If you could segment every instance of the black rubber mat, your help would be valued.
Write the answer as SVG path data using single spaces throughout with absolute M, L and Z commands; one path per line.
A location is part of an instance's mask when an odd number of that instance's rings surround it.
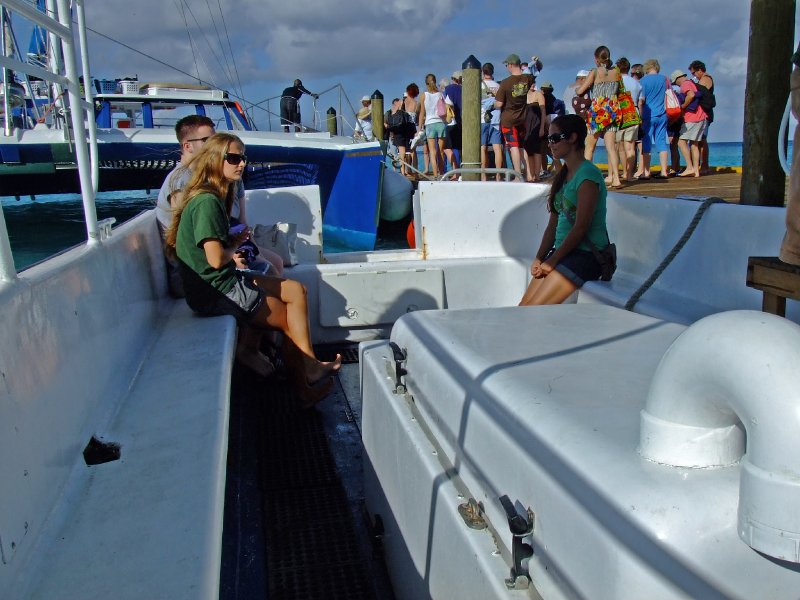
M 343 412 L 336 403 L 346 401 L 337 380 L 324 414 L 318 409 L 302 410 L 293 397 L 287 383 L 274 380 L 263 380 L 237 367 L 232 388 L 228 478 L 227 482 L 221 599 L 267 598 L 278 600 L 346 599 L 351 600 L 392 598 L 383 571 L 372 552 L 366 527 L 353 516 L 358 512 L 353 502 L 353 490 L 343 488 L 343 479 L 330 448 L 331 429 L 341 430 L 342 423 L 330 423 L 331 416 Z M 355 477 L 350 472 L 343 477 L 352 486 Z M 360 470 L 360 453 L 355 468 Z

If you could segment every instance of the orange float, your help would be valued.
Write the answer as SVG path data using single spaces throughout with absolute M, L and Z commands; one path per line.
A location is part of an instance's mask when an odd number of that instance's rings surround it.
M 415 247 L 415 233 L 414 222 L 413 220 L 409 222 L 407 230 L 406 237 L 409 248 L 414 249 Z

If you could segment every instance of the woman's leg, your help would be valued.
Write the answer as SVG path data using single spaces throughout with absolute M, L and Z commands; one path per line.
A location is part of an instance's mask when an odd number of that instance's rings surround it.
M 262 331 L 249 326 L 241 326 L 238 330 L 236 353 L 236 359 L 241 363 L 263 377 L 267 377 L 274 372 L 274 366 L 271 362 L 260 350 L 260 344 L 262 335 Z
M 606 130 L 603 135 L 605 145 L 608 156 L 609 177 L 611 178 L 611 184 L 613 187 L 617 187 L 621 185 L 619 174 L 619 155 L 617 151 L 616 132 L 611 130 Z
M 438 177 L 440 175 L 439 170 L 439 165 L 437 157 L 437 149 L 436 151 L 437 140 L 431 137 L 427 137 L 426 144 L 428 151 L 429 160 L 434 177 Z M 426 167 L 426 173 L 428 170 Z
M 436 140 L 437 144 L 437 159 L 439 166 L 439 173 L 440 175 L 445 173 L 444 150 L 445 141 L 444 138 L 439 138 Z
M 597 142 L 597 138 L 590 132 L 586 138 L 584 155 L 586 160 L 593 161 L 593 156 Z
M 400 170 L 401 174 L 405 175 L 407 174 L 406 151 L 406 146 L 398 146 L 398 154 L 401 161 L 401 165 Z
M 558 271 L 553 270 L 546 277 L 539 279 L 532 279 L 518 306 L 548 305 L 561 303 L 569 297 L 578 287 Z
M 270 327 L 280 329 L 292 340 L 299 350 L 313 361 L 306 366 L 306 376 L 309 381 L 314 381 L 327 374 L 338 370 L 341 364 L 341 356 L 337 355 L 336 360 L 324 363 L 316 360 L 310 338 L 310 328 L 308 320 L 307 295 L 306 287 L 294 280 L 263 277 L 256 277 L 255 281 L 260 288 L 266 292 L 266 298 L 255 318 L 255 322 L 265 327 Z

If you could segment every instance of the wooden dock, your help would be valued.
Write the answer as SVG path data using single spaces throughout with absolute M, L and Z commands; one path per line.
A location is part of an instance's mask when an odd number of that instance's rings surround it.
M 698 178 L 690 177 L 671 177 L 667 179 L 652 178 L 648 180 L 626 183 L 622 189 L 614 190 L 623 193 L 656 197 L 673 198 L 684 195 L 705 196 L 716 196 L 733 203 L 738 203 L 740 199 L 741 173 L 733 168 L 712 168 L 712 173 Z M 788 199 L 788 176 L 786 180 L 787 192 L 786 196 Z

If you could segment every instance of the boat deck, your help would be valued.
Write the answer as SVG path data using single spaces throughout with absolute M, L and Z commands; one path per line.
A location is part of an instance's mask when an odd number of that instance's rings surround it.
M 289 385 L 274 377 L 265 380 L 238 366 L 234 369 L 231 402 L 230 431 L 220 599 L 270 598 L 275 599 L 389 599 L 393 597 L 380 553 L 367 526 L 363 510 L 362 451 L 360 421 L 359 375 L 356 350 L 347 348 L 344 365 L 332 393 L 313 410 L 301 410 L 292 395 Z

